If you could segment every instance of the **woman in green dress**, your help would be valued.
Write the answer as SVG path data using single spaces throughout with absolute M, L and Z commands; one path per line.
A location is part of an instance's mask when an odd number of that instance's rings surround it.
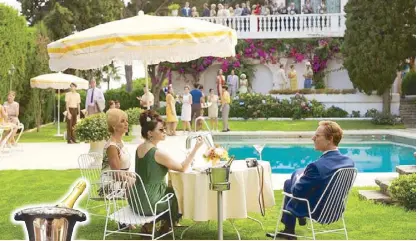
M 151 208 L 147 205 L 143 205 L 145 215 L 153 215 L 152 210 L 157 202 L 168 193 L 174 193 L 173 188 L 169 187 L 166 182 L 166 176 L 169 170 L 183 172 L 188 169 L 197 151 L 202 146 L 203 142 L 200 137 L 191 152 L 182 163 L 180 163 L 172 159 L 171 156 L 157 148 L 157 144 L 165 139 L 166 134 L 163 121 L 159 114 L 152 110 L 147 110 L 140 115 L 141 135 L 146 141 L 139 145 L 136 152 L 135 163 L 135 171 L 141 178 L 144 184 L 150 203 Z M 175 194 L 170 202 L 172 221 L 177 225 L 181 216 L 178 210 L 178 203 Z M 144 204 L 146 199 L 145 193 L 142 190 L 141 184 L 137 179 L 136 184 L 140 199 Z M 160 218 L 164 221 L 163 229 L 167 231 L 170 227 L 168 212 Z M 168 202 L 158 206 L 157 214 L 167 209 Z M 142 227 L 142 232 L 153 232 L 148 223 Z

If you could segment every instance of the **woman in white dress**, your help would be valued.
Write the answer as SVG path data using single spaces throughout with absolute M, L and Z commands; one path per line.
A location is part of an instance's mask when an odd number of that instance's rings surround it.
M 101 181 L 102 179 L 101 187 L 99 191 L 99 195 L 108 194 L 115 185 L 122 185 L 121 182 L 126 182 L 128 188 L 134 184 L 135 184 L 136 178 L 134 174 L 126 173 L 115 178 L 116 176 L 104 174 L 104 171 L 115 170 L 121 170 L 128 171 L 131 165 L 130 156 L 128 149 L 122 139 L 125 134 L 128 130 L 128 116 L 124 111 L 114 108 L 116 109 L 111 109 L 106 112 L 108 129 L 111 135 L 104 147 L 103 154 Z M 133 224 L 118 223 L 120 229 L 123 228 L 135 229 L 136 228 Z
M 211 128 L 214 132 L 214 130 L 218 131 L 218 110 L 219 96 L 214 93 L 214 89 L 210 89 L 209 91 L 208 102 L 211 102 L 211 104 L 208 108 L 208 116 L 210 120 L 211 126 Z
M 184 88 L 184 94 L 182 97 L 182 105 L 181 118 L 183 125 L 183 131 L 185 132 L 186 130 L 191 131 L 191 127 L 190 123 L 191 119 L 191 111 L 192 97 L 190 93 L 190 89 L 188 85 L 187 84 Z

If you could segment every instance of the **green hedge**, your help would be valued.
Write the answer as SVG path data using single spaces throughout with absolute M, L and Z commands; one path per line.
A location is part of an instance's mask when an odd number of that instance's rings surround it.
M 307 100 L 305 96 L 298 94 L 288 99 L 279 100 L 269 95 L 255 94 L 240 94 L 238 97 L 232 100 L 230 111 L 230 117 L 235 117 L 247 119 L 254 118 L 285 118 L 300 119 L 314 117 L 348 117 L 348 112 L 338 107 L 332 106 L 326 110 L 325 106 L 316 100 Z M 176 102 L 176 106 L 177 116 L 181 115 L 181 103 Z M 161 115 L 165 115 L 166 111 L 166 107 L 162 107 L 157 110 Z M 207 115 L 207 109 L 205 109 L 205 115 Z
M 0 3 L 0 54 L 2 61 L 0 61 L 0 104 L 7 100 L 7 93 L 10 89 L 10 79 L 12 83 L 12 90 L 16 92 L 16 100 L 20 105 L 20 112 L 19 119 L 24 124 L 26 129 L 33 128 L 36 124 L 40 124 L 50 122 L 53 118 L 53 93 L 49 90 L 31 89 L 29 79 L 41 74 L 45 74 L 49 72 L 47 48 L 48 41 L 46 28 L 40 23 L 32 27 L 28 26 L 25 18 L 19 15 L 18 10 Z M 14 74 L 9 75 L 9 70 L 13 64 L 15 68 Z
M 402 87 L 401 85 L 403 95 L 416 95 L 416 72 L 412 70 L 406 74 L 402 82 Z

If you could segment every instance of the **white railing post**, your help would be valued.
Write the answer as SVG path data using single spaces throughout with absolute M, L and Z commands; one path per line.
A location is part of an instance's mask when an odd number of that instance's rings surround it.
M 257 33 L 258 31 L 258 16 L 254 15 L 250 15 L 249 22 L 250 26 L 249 30 L 250 30 L 249 32 L 253 33 Z
M 345 20 L 346 22 L 346 16 L 345 14 L 341 14 L 340 19 L 341 19 L 340 22 L 340 32 L 341 36 L 345 36 L 344 35 L 346 29 L 346 25 Z
M 339 14 L 332 14 L 329 19 L 330 19 L 331 31 L 332 33 L 339 32 L 340 29 L 339 24 Z

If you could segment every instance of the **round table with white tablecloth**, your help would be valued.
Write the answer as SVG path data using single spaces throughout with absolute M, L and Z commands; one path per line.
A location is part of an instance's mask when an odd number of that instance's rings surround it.
M 263 183 L 262 192 L 264 207 L 267 208 L 275 205 L 274 193 L 272 187 L 271 168 L 269 162 L 263 161 L 259 161 L 260 167 L 247 168 L 245 160 L 235 160 L 231 166 L 230 183 L 230 190 L 223 192 L 223 215 L 224 219 L 234 219 L 247 218 L 249 212 L 261 213 L 259 194 Z M 217 192 L 209 189 L 210 177 L 206 174 L 198 171 L 180 172 L 170 171 L 169 175 L 178 201 L 180 214 L 181 212 L 184 218 L 199 221 L 217 220 Z

